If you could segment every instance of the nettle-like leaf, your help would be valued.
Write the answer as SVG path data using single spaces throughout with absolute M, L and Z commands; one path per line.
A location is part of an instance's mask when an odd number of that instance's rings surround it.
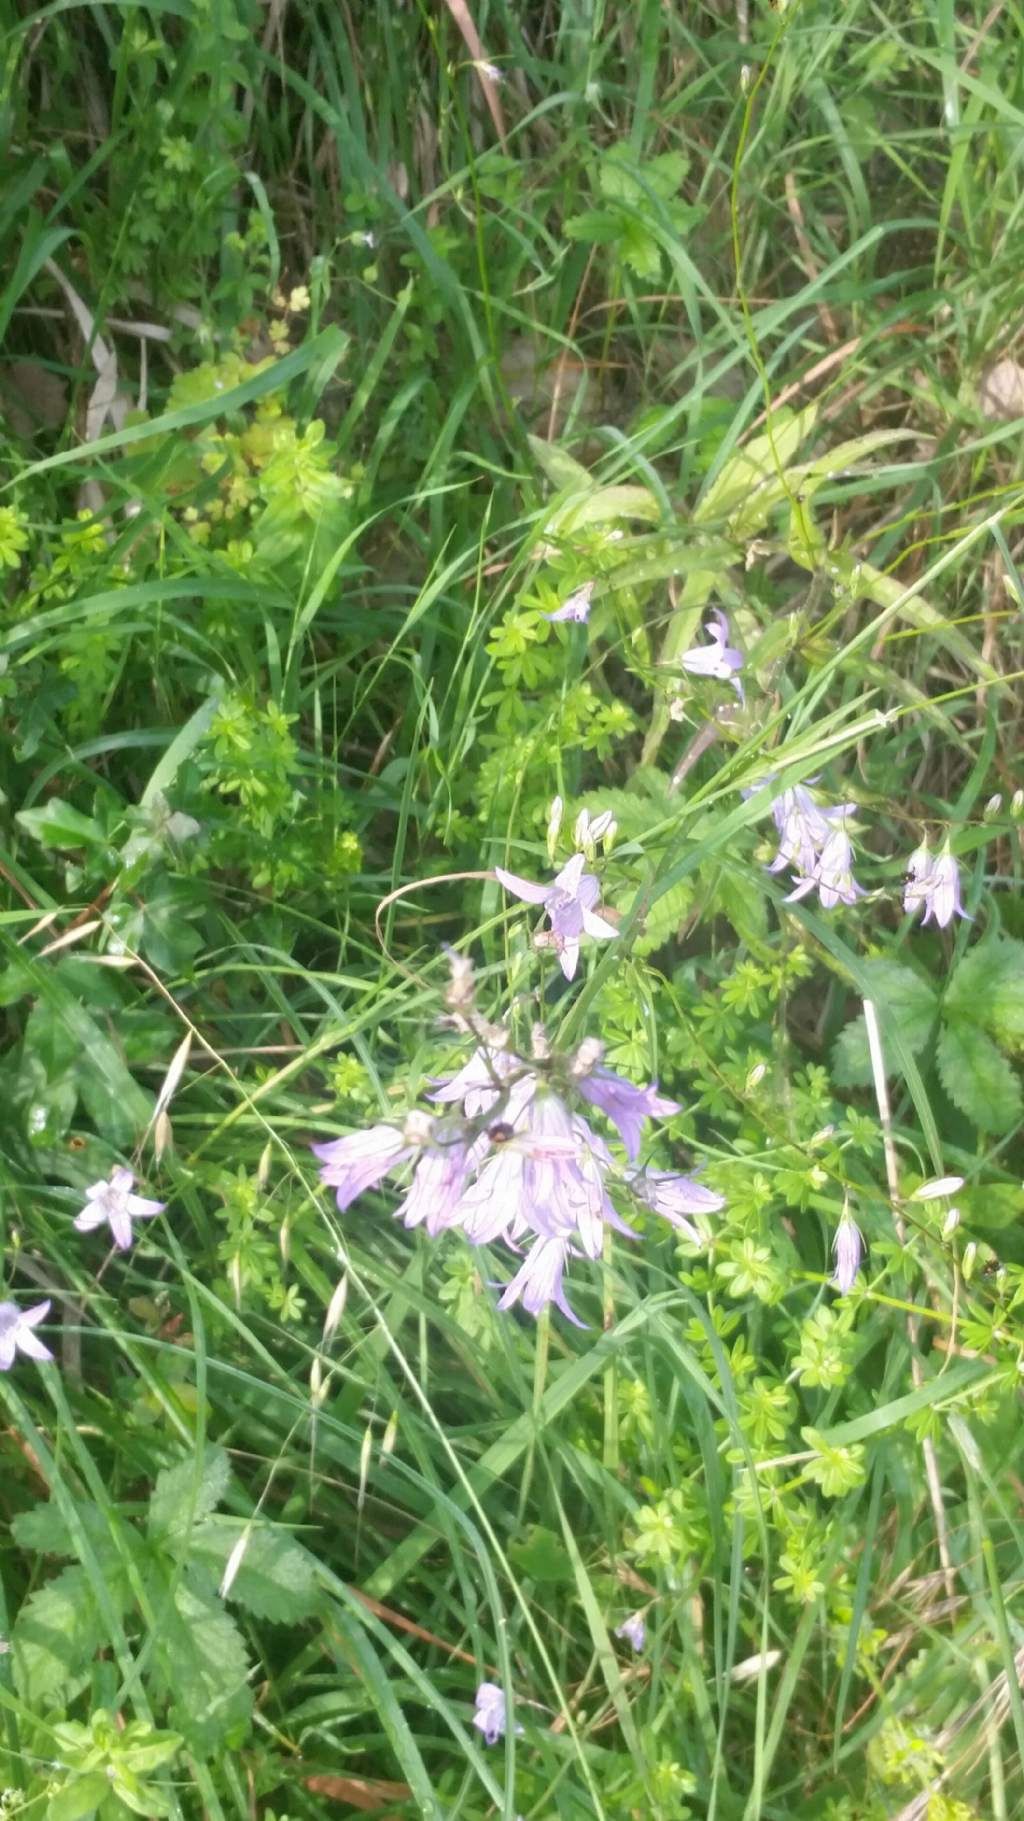
M 251 1527 L 242 1561 L 232 1580 L 228 1598 L 238 1603 L 255 1617 L 278 1623 L 291 1623 L 311 1616 L 317 1606 L 313 1558 L 284 1530 L 268 1524 Z M 232 1551 L 246 1531 L 246 1523 L 233 1519 L 212 1519 L 194 1531 L 190 1540 L 190 1558 L 204 1565 L 219 1582 Z
M 208 1518 L 224 1498 L 230 1479 L 230 1465 L 225 1449 L 210 1446 L 200 1464 L 191 1455 L 172 1467 L 163 1469 L 157 1477 L 149 1507 L 148 1530 L 151 1537 L 171 1542 L 184 1538 Z
M 163 1604 L 153 1661 L 153 1677 L 157 1693 L 168 1702 L 169 1719 L 194 1753 L 206 1753 L 242 1739 L 252 1714 L 253 1698 L 249 1683 L 250 1663 L 242 1634 L 219 1600 L 212 1581 L 191 1574 L 176 1585 L 172 1599 Z
M 573 216 L 564 223 L 567 236 L 589 244 L 613 246 L 620 260 L 642 279 L 656 281 L 662 273 L 663 247 L 657 230 L 666 226 L 681 237 L 701 218 L 702 210 L 680 200 L 678 193 L 688 165 L 684 154 L 675 150 L 639 163 L 630 145 L 622 144 L 612 147 L 602 159 L 596 177 L 601 206 Z
M 880 1004 L 898 1027 L 904 1044 L 916 1056 L 924 1049 L 933 1030 L 939 1007 L 937 996 L 929 983 L 909 968 L 882 958 L 871 958 L 862 963 L 862 970 L 869 983 L 872 999 Z M 834 1078 L 837 1085 L 849 1087 L 869 1085 L 872 1077 L 865 1022 L 862 1014 L 843 1028 L 833 1049 Z M 887 1060 L 894 1069 L 895 1057 L 888 1054 Z
M 972 949 L 957 966 L 945 996 L 944 1015 L 951 1023 L 980 1026 L 989 1032 L 1004 1048 L 1014 1052 L 1024 1049 L 1024 943 L 1010 938 L 991 938 Z
M 951 1100 L 981 1131 L 998 1135 L 1009 1131 L 1021 1117 L 1024 1110 L 1024 1097 L 1017 1074 L 989 1036 L 978 1025 L 963 1021 L 944 1024 L 940 1032 L 937 1055 L 938 1070 L 943 1087 Z
M 40 1712 L 58 1704 L 63 1692 L 70 1687 L 109 1638 L 85 1571 L 79 1566 L 69 1566 L 23 1602 L 12 1630 L 11 1647 L 15 1686 L 21 1699 Z M 108 1594 L 119 1614 L 126 1606 L 125 1589 L 118 1576 L 106 1576 Z

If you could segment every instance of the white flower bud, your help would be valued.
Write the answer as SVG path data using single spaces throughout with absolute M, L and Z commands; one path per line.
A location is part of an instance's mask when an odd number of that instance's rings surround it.
M 745 1084 L 745 1093 L 752 1093 L 764 1078 L 767 1072 L 767 1063 L 759 1062 L 752 1067 L 748 1074 Z
M 1024 790 L 1018 789 L 1013 794 L 1010 801 L 1010 807 L 1011 813 L 1015 818 L 1019 818 L 1024 812 Z
M 584 808 L 579 812 L 574 825 L 573 838 L 576 849 L 585 852 L 588 858 L 593 858 L 593 840 L 590 813 Z
M 911 1200 L 928 1201 L 952 1195 L 964 1186 L 964 1178 L 957 1176 L 946 1176 L 923 1183 L 912 1193 Z
M 339 1326 L 346 1306 L 348 1287 L 348 1279 L 346 1271 L 340 1279 L 329 1301 L 323 1328 L 323 1343 L 327 1343 Z
M 402 1134 L 405 1141 L 410 1144 L 426 1144 L 430 1140 L 435 1123 L 433 1116 L 423 1111 L 414 1109 L 407 1115 L 402 1128 Z
M 942 1238 L 949 1238 L 959 1225 L 961 1216 L 958 1208 L 953 1207 L 947 1213 L 942 1230 Z
M 600 1061 L 604 1051 L 604 1045 L 598 1038 L 590 1037 L 582 1041 L 576 1052 L 571 1065 L 571 1073 L 577 1077 L 584 1077 L 592 1072 Z
M 985 820 L 990 820 L 998 815 L 1002 807 L 1003 799 L 1001 793 L 996 793 L 989 798 L 984 807 L 983 815 Z
M 977 1251 L 977 1247 L 975 1241 L 970 1241 L 965 1248 L 962 1261 L 962 1271 L 965 1279 L 970 1280 L 975 1266 Z

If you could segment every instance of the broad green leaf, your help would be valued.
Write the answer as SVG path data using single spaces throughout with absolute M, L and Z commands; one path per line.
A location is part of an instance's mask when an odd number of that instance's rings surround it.
M 61 798 L 50 798 L 43 808 L 18 811 L 15 818 L 19 825 L 44 846 L 64 851 L 105 845 L 107 837 L 102 827 L 95 819 L 80 812 Z
M 1024 1107 L 1020 1081 L 1011 1065 L 1000 1053 L 993 1042 L 978 1026 L 965 1022 L 945 1023 L 940 1034 L 937 1058 L 940 1078 L 949 1098 L 983 1132 L 1000 1135 L 1011 1129 L 1021 1117 Z
M 818 413 L 818 405 L 812 404 L 795 414 L 784 408 L 773 415 L 771 435 L 764 433 L 750 440 L 743 449 L 730 456 L 698 504 L 692 516 L 699 525 L 723 520 L 735 535 L 749 536 L 764 526 L 771 512 L 787 495 L 779 475 L 786 472 L 801 444 L 813 429 Z
M 268 1525 L 257 1525 L 251 1529 L 242 1561 L 232 1581 L 228 1597 L 256 1617 L 280 1623 L 290 1623 L 310 1616 L 317 1608 L 313 1558 L 284 1530 Z M 234 1546 L 247 1528 L 244 1522 L 211 1520 L 192 1533 L 189 1556 L 205 1562 L 219 1581 Z
M 84 1775 L 72 1777 L 58 1793 L 50 1798 L 46 1812 L 48 1821 L 85 1821 L 85 1817 L 92 1815 L 109 1794 L 110 1786 L 108 1779 L 102 1771 L 94 1771 Z
M 946 993 L 944 1011 L 950 1022 L 982 1025 L 1008 1049 L 1016 1049 L 1024 1045 L 1024 942 L 1005 938 L 990 938 L 973 948 L 957 966 Z
M 558 445 L 530 433 L 527 440 L 534 458 L 549 482 L 558 489 L 570 487 L 582 493 L 597 487 L 587 469 Z
M 930 985 L 912 970 L 883 958 L 868 958 L 862 964 L 862 972 L 870 984 L 872 1000 L 877 1001 L 881 1015 L 897 1023 L 905 1045 L 915 1056 L 923 1050 L 931 1033 L 938 1011 L 938 1001 Z M 833 1052 L 835 1080 L 840 1086 L 858 1086 L 870 1084 L 872 1077 L 864 1019 L 862 1014 L 844 1028 L 837 1039 Z
M 509 1557 L 517 1571 L 522 1575 L 540 1583 L 551 1584 L 570 1582 L 573 1578 L 572 1563 L 562 1540 L 552 1531 L 540 1525 L 533 1525 L 523 1541 L 510 1545 Z
M 87 1665 L 97 1650 L 108 1641 L 85 1571 L 77 1565 L 66 1568 L 27 1599 L 20 1608 L 10 1637 L 15 1686 L 21 1698 L 41 1712 L 58 1704 L 60 1696 Z M 117 1581 L 110 1579 L 111 1596 L 116 1598 Z
M 248 1682 L 250 1664 L 242 1635 L 216 1595 L 181 1581 L 175 1590 L 173 1606 L 163 1605 L 154 1660 L 154 1678 L 162 1694 L 170 1703 L 170 1719 L 191 1752 L 206 1753 L 241 1742 L 247 1731 L 254 1701 Z
M 639 519 L 658 524 L 662 516 L 660 504 L 649 489 L 631 483 L 592 488 L 583 498 L 573 496 L 555 509 L 545 524 L 546 534 L 566 536 L 586 526 Z
M 182 1538 L 209 1517 L 225 1496 L 230 1478 L 230 1466 L 226 1450 L 210 1446 L 201 1462 L 192 1455 L 158 1474 L 149 1506 L 148 1528 L 151 1535 L 170 1541 Z
M 634 941 L 633 950 L 639 956 L 650 955 L 677 934 L 693 901 L 694 888 L 692 880 L 685 880 L 676 883 L 656 900 L 645 915 L 642 929 Z

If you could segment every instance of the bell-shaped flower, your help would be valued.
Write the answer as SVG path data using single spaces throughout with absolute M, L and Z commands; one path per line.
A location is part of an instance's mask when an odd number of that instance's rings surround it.
M 577 852 L 549 885 L 532 882 L 499 867 L 495 868 L 496 877 L 505 889 L 524 901 L 544 908 L 551 923 L 551 941 L 566 979 L 572 980 L 577 968 L 581 936 L 585 934 L 598 939 L 606 939 L 618 935 L 615 927 L 595 912 L 599 894 L 599 885 L 596 876 L 584 872 L 586 861 L 584 854 Z
M 409 1159 L 415 1152 L 404 1129 L 381 1123 L 330 1142 L 312 1145 L 313 1154 L 322 1162 L 320 1178 L 326 1185 L 335 1189 L 338 1209 L 343 1212 L 368 1189 L 376 1186 L 391 1171 Z
M 470 1176 L 488 1150 L 489 1142 L 485 1133 L 471 1145 L 462 1134 L 436 1136 L 434 1142 L 421 1148 L 409 1192 L 394 1213 L 408 1229 L 424 1223 L 428 1236 L 433 1237 L 460 1220 L 460 1204 Z
M 541 617 L 550 622 L 556 623 L 565 622 L 586 623 L 590 615 L 593 591 L 596 585 L 595 581 L 587 581 L 576 590 L 552 613 L 544 613 Z
M 910 858 L 903 902 L 904 912 L 914 914 L 923 905 L 922 927 L 932 918 L 940 928 L 946 928 L 955 916 L 971 920 L 962 906 L 959 868 L 947 842 L 938 856 L 932 856 L 926 839 Z
M 487 1745 L 494 1746 L 504 1737 L 507 1725 L 506 1702 L 503 1689 L 499 1685 L 489 1682 L 480 1683 L 476 1693 L 473 1724 L 481 1733 Z
M 108 1223 L 115 1247 L 124 1251 L 131 1246 L 134 1237 L 132 1223 L 136 1219 L 150 1219 L 164 1211 L 165 1204 L 133 1194 L 134 1173 L 124 1166 L 114 1167 L 108 1180 L 95 1183 L 86 1189 L 86 1205 L 74 1220 L 75 1229 L 82 1232 L 89 1231 Z
M 646 1637 L 646 1628 L 644 1618 L 640 1612 L 634 1612 L 628 1616 L 616 1630 L 613 1635 L 617 1638 L 623 1639 L 629 1643 L 634 1652 L 639 1653 L 643 1651 Z
M 817 888 L 822 907 L 828 909 L 839 903 L 851 905 L 865 893 L 852 876 L 853 847 L 843 821 L 837 826 L 832 827 L 810 874 L 799 878 L 793 891 L 787 895 L 785 902 L 796 902 Z
M 17 1351 L 38 1361 L 51 1361 L 54 1355 L 33 1331 L 49 1314 L 51 1303 L 48 1299 L 25 1310 L 8 1301 L 0 1301 L 0 1371 L 7 1371 L 12 1367 Z
M 634 1161 L 639 1152 L 644 1119 L 654 1116 L 668 1116 L 680 1111 L 679 1104 L 659 1093 L 656 1082 L 640 1088 L 612 1070 L 599 1066 L 577 1079 L 576 1084 L 579 1092 L 590 1104 L 598 1108 L 618 1129 L 630 1160 Z
M 693 1225 L 691 1216 L 708 1215 L 721 1211 L 725 1205 L 725 1198 L 693 1179 L 673 1172 L 648 1168 L 637 1173 L 630 1181 L 630 1188 L 642 1203 L 685 1234 L 694 1245 L 702 1246 L 704 1242 L 699 1230 Z
M 731 685 L 742 703 L 744 699 L 743 688 L 737 673 L 743 668 L 744 660 L 740 652 L 728 644 L 729 628 L 727 617 L 723 612 L 715 610 L 703 629 L 711 640 L 711 644 L 692 647 L 681 655 L 679 662 L 688 673 L 708 676 Z
M 480 1044 L 458 1072 L 446 1081 L 440 1081 L 427 1097 L 441 1105 L 461 1104 L 465 1117 L 473 1119 L 489 1112 L 505 1096 L 508 1078 L 526 1067 L 521 1059 L 507 1049 Z
M 833 832 L 833 823 L 854 812 L 855 804 L 845 804 L 828 807 L 818 806 L 805 786 L 798 785 L 784 791 L 773 801 L 771 808 L 780 840 L 779 849 L 768 870 L 774 874 L 789 866 L 798 878 L 812 878 L 817 871 L 821 852 Z
M 500 1310 L 506 1310 L 520 1301 L 527 1312 L 536 1316 L 553 1302 L 576 1327 L 584 1326 L 569 1305 L 563 1287 L 563 1276 L 566 1263 L 573 1251 L 569 1241 L 550 1238 L 537 1238 L 527 1253 L 519 1269 L 506 1287 L 498 1305 Z

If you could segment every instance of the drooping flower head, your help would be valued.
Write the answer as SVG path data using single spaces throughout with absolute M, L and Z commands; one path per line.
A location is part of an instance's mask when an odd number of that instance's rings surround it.
M 793 890 L 787 895 L 785 902 L 796 902 L 817 888 L 822 908 L 829 909 L 840 903 L 851 905 L 865 894 L 852 875 L 853 857 L 852 842 L 843 821 L 832 826 L 810 873 L 799 878 Z
M 694 646 L 682 654 L 679 661 L 683 669 L 691 674 L 704 675 L 730 684 L 742 702 L 744 698 L 743 688 L 737 673 L 743 668 L 744 661 L 741 653 L 728 645 L 729 629 L 727 617 L 723 612 L 715 610 L 703 629 L 711 640 L 711 644 Z
M 599 1066 L 590 1072 L 580 1075 L 576 1084 L 581 1095 L 604 1114 L 619 1131 L 630 1159 L 634 1161 L 639 1153 L 643 1121 L 650 1116 L 669 1116 L 680 1111 L 679 1104 L 659 1093 L 656 1082 L 641 1088 L 609 1069 Z
M 775 874 L 789 866 L 798 878 L 814 877 L 818 869 L 821 852 L 833 831 L 833 824 L 854 813 L 856 805 L 818 806 L 807 787 L 797 785 L 783 791 L 772 803 L 771 808 L 780 839 L 779 849 L 767 870 Z
M 45 1319 L 52 1304 L 48 1299 L 25 1310 L 8 1301 L 0 1301 L 0 1371 L 7 1371 L 12 1367 L 17 1351 L 38 1361 L 51 1361 L 54 1355 L 33 1331 Z
M 678 1229 L 695 1245 L 703 1246 L 703 1237 L 693 1224 L 691 1216 L 709 1215 L 722 1210 L 725 1205 L 724 1198 L 691 1178 L 668 1171 L 648 1169 L 636 1173 L 630 1182 L 632 1191 L 642 1203 Z
M 577 968 L 581 936 L 586 934 L 597 939 L 607 939 L 617 935 L 617 929 L 594 911 L 601 891 L 596 876 L 584 872 L 585 855 L 577 852 L 549 885 L 531 882 L 500 867 L 495 868 L 495 876 L 505 889 L 527 903 L 543 906 L 550 920 L 552 944 L 555 948 L 562 971 L 568 981 L 573 978 Z
M 541 615 L 544 619 L 554 623 L 567 622 L 586 623 L 590 614 L 593 592 L 596 585 L 595 581 L 587 581 L 576 590 L 555 611 Z
M 926 839 L 908 860 L 908 876 L 904 891 L 903 907 L 905 912 L 912 915 L 923 905 L 922 927 L 932 918 L 940 928 L 946 928 L 955 916 L 971 920 L 962 906 L 959 868 L 947 842 L 938 856 L 932 856 Z
M 108 1180 L 95 1183 L 86 1189 L 86 1205 L 74 1220 L 74 1229 L 86 1233 L 107 1222 L 116 1248 L 123 1250 L 130 1248 L 134 1237 L 132 1223 L 135 1219 L 150 1219 L 164 1211 L 165 1204 L 133 1194 L 134 1172 L 119 1165 L 113 1169 Z
M 643 1616 L 640 1612 L 634 1612 L 627 1617 L 614 1633 L 615 1638 L 623 1639 L 629 1643 L 634 1652 L 639 1653 L 643 1651 L 646 1637 L 646 1628 Z
M 482 1733 L 485 1743 L 490 1746 L 497 1744 L 505 1735 L 507 1724 L 506 1702 L 503 1689 L 499 1685 L 489 1682 L 482 1682 L 477 1689 L 475 1698 L 476 1704 L 472 1724 Z

